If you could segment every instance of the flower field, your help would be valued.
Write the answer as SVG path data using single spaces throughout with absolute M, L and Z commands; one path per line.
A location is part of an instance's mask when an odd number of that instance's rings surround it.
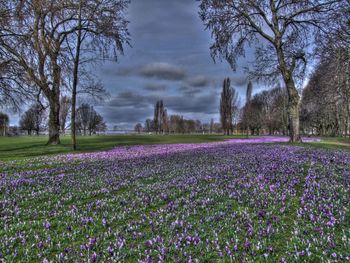
M 321 262 L 350 260 L 350 152 L 307 148 L 286 145 L 264 144 L 264 142 L 280 142 L 286 139 L 270 137 L 201 144 L 183 144 L 122 147 L 104 152 L 34 158 L 22 161 L 0 163 L 0 261 L 57 262 L 254 262 L 294 262 L 298 261 Z

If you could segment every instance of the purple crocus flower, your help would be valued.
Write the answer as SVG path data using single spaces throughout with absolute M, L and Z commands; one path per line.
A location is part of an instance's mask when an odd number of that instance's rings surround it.
M 92 262 L 96 262 L 97 258 L 97 256 L 96 252 L 93 252 L 92 256 L 91 254 L 91 260 Z

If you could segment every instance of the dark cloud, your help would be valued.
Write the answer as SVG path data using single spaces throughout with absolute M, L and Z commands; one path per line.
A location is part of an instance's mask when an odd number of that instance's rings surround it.
M 198 119 L 205 118 L 219 120 L 218 108 L 219 100 L 219 94 L 222 88 L 222 82 L 225 77 L 230 77 L 232 86 L 236 88 L 243 99 L 247 82 L 242 69 L 247 65 L 247 61 L 252 59 L 247 51 L 247 57 L 237 62 L 241 71 L 233 72 L 227 62 L 218 60 L 214 63 L 210 55 L 210 46 L 212 42 L 210 32 L 206 30 L 198 14 L 198 1 L 192 0 L 136 0 L 131 2 L 128 11 L 129 27 L 131 35 L 131 47 L 125 47 L 124 56 L 119 56 L 117 62 L 106 62 L 100 66 L 92 65 L 90 70 L 100 78 L 111 95 L 111 99 L 103 106 L 99 104 L 98 109 L 109 125 L 121 123 L 132 128 L 136 122 L 140 122 L 153 115 L 153 105 L 159 99 L 163 99 L 168 109 L 175 113 Z M 254 85 L 254 92 L 260 88 Z
M 122 92 L 117 95 L 118 96 L 114 96 L 107 102 L 107 106 L 112 107 L 120 107 L 118 108 L 125 107 L 133 107 L 138 109 L 141 108 L 145 108 L 149 107 L 151 99 L 151 96 L 145 96 L 139 95 L 134 92 L 128 91 L 124 92 Z
M 151 78 L 169 81 L 177 81 L 184 80 L 187 74 L 183 68 L 177 65 L 164 62 L 151 62 L 153 63 L 148 63 L 141 65 L 136 65 L 133 67 L 118 67 L 116 70 L 116 65 L 111 64 L 107 67 L 103 68 L 103 74 L 109 75 L 113 74 L 119 77 L 125 77 L 136 78 L 134 77 Z M 191 81 L 199 81 L 195 79 Z
M 180 87 L 179 86 L 178 91 L 181 93 L 188 96 L 193 96 L 201 93 L 204 92 L 204 89 L 196 87 L 185 85 L 184 85 Z
M 146 87 L 145 85 L 144 90 L 155 92 L 153 91 L 165 91 L 167 87 L 165 84 L 160 84 L 152 83 L 148 83 L 150 84 L 146 84 Z
M 160 99 L 163 99 L 166 108 L 174 111 L 181 112 L 195 112 L 212 113 L 217 111 L 217 95 L 213 93 L 189 96 L 185 92 L 178 95 L 170 95 L 163 98 L 159 96 L 149 95 L 138 95 L 134 93 L 130 92 L 123 92 L 118 95 L 110 100 L 107 105 L 109 107 L 119 108 L 132 107 L 138 109 L 152 108 L 155 102 Z
M 140 75 L 144 77 L 151 78 L 155 78 L 165 80 L 183 80 L 186 76 L 185 71 L 181 68 L 177 66 L 168 63 L 162 62 L 158 62 L 154 63 L 150 63 L 142 67 L 140 71 Z
M 169 109 L 173 111 L 186 114 L 187 113 L 202 113 L 213 114 L 217 112 L 218 106 L 218 101 L 217 96 L 213 94 L 209 94 L 194 96 L 190 96 L 186 95 L 175 96 L 171 96 L 164 98 L 164 105 Z
M 213 84 L 213 80 L 206 76 L 202 75 L 199 75 L 192 77 L 187 80 L 187 82 L 190 86 L 195 87 L 205 87 L 210 85 Z
M 108 122 L 109 127 L 116 125 L 120 128 L 125 129 L 132 129 L 135 124 L 139 122 L 142 123 L 148 118 L 152 118 L 154 104 L 158 99 L 163 99 L 165 107 L 168 109 L 169 114 L 177 114 L 185 116 L 187 118 L 196 118 L 201 119 L 200 117 L 207 118 L 204 120 L 210 120 L 213 114 L 216 114 L 219 102 L 218 100 L 218 96 L 212 92 L 207 94 L 202 94 L 194 93 L 190 95 L 184 91 L 163 97 L 156 95 L 149 94 L 141 95 L 134 92 L 126 91 L 128 92 L 120 92 L 118 95 L 111 98 L 106 105 L 102 105 L 95 107 Z
M 135 124 L 139 122 L 142 123 L 149 117 L 151 117 L 152 113 L 152 109 L 150 108 L 147 110 L 143 109 L 139 109 L 132 107 L 119 107 L 105 106 L 101 106 L 97 108 L 97 109 L 108 122 L 109 127 L 113 127 L 115 125 L 119 126 L 121 128 L 126 128 L 131 129 Z

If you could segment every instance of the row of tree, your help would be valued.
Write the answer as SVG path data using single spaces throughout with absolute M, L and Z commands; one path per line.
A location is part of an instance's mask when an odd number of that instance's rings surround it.
M 286 88 L 277 87 L 270 90 L 266 90 L 251 97 L 252 85 L 250 82 L 247 89 L 247 102 L 241 110 L 239 119 L 238 128 L 243 132 L 254 135 L 254 134 L 258 135 L 262 133 L 267 134 L 281 134 L 285 135 L 289 134 L 288 109 L 288 98 Z
M 78 107 L 76 111 L 76 122 L 77 132 L 80 134 L 85 135 L 89 134 L 90 135 L 105 131 L 107 128 L 102 116 L 96 112 L 94 108 L 90 105 L 85 103 Z M 34 132 L 38 135 L 42 131 L 47 129 L 47 113 L 46 109 L 39 104 L 34 104 L 21 116 L 19 124 L 21 130 L 26 131 L 30 136 Z M 63 124 L 67 122 L 67 119 L 69 111 L 69 101 L 67 101 L 61 109 L 62 110 L 64 109 L 60 116 L 61 124 L 62 126 L 60 130 L 63 135 L 66 128 Z
M 334 136 L 345 136 L 350 134 L 350 48 L 346 49 L 337 47 L 337 48 L 328 53 L 324 52 L 319 63 L 311 77 L 309 83 L 303 91 L 301 110 L 301 120 L 303 128 L 310 133 L 316 133 L 321 135 Z
M 247 46 L 255 46 L 255 62 L 252 68 L 248 69 L 251 77 L 271 81 L 282 80 L 287 91 L 287 109 L 289 133 L 291 142 L 301 141 L 300 132 L 300 95 L 298 90 L 304 79 L 306 66 L 315 56 L 310 52 L 322 45 L 336 45 L 340 42 L 344 43 L 343 47 L 349 52 L 350 26 L 349 20 L 350 0 L 341 0 L 323 1 L 315 0 L 293 1 L 268 1 L 234 0 L 230 1 L 200 0 L 200 16 L 206 27 L 211 31 L 214 41 L 211 50 L 213 58 L 224 58 L 235 71 L 237 59 L 244 54 Z
M 350 135 L 350 19 L 350 0 L 342 1 L 342 6 L 340 11 L 334 13 L 330 16 L 330 20 L 334 21 L 332 29 L 324 32 L 323 37 L 326 41 L 321 41 L 317 51 L 318 53 L 319 62 L 307 86 L 303 91 L 301 111 L 301 120 L 306 131 L 323 135 L 332 136 L 339 135 L 343 136 Z
M 154 108 L 154 115 L 153 119 L 146 119 L 144 125 L 137 123 L 134 128 L 135 131 L 139 133 L 144 132 L 151 133 L 149 132 L 154 132 L 157 134 L 168 134 L 203 133 L 216 133 L 223 132 L 220 123 L 214 123 L 213 118 L 210 123 L 202 123 L 199 120 L 187 119 L 180 115 L 172 115 L 168 116 L 167 111 L 164 105 L 163 100 L 156 101 Z
M 335 53 L 323 52 L 320 61 L 310 79 L 309 84 L 303 89 L 301 104 L 301 133 L 309 135 L 334 136 L 350 136 L 350 61 L 349 59 L 350 53 L 340 49 L 331 51 Z M 286 88 L 278 86 L 272 89 L 263 91 L 252 96 L 253 87 L 250 81 L 247 88 L 246 103 L 239 111 L 236 129 L 249 134 L 278 134 L 289 135 L 288 109 L 288 96 Z M 223 98 L 227 92 L 227 80 L 224 80 L 222 95 L 220 110 L 221 110 L 221 125 L 224 131 L 227 126 L 233 127 L 234 123 L 225 119 L 223 109 Z M 234 106 L 233 105 L 230 112 L 234 113 Z
M 170 115 L 167 121 L 169 125 L 165 130 L 164 128 L 163 134 L 191 134 L 196 133 L 200 134 L 204 133 L 208 134 L 218 133 L 222 133 L 223 130 L 220 123 L 215 123 L 213 118 L 210 123 L 203 123 L 199 120 L 187 119 L 180 115 Z M 134 128 L 134 131 L 139 133 L 144 132 L 149 133 L 156 132 L 153 120 L 147 119 L 144 125 L 137 123 Z
M 253 135 L 266 134 L 278 134 L 289 135 L 288 108 L 288 97 L 287 90 L 279 86 L 269 90 L 266 90 L 253 96 L 253 85 L 251 81 L 247 84 L 246 98 L 246 102 L 244 106 L 240 107 L 239 97 L 237 92 L 231 85 L 230 79 L 226 78 L 223 82 L 222 92 L 221 93 L 219 110 L 220 114 L 220 123 L 214 123 L 213 118 L 210 123 L 203 123 L 198 120 L 186 119 L 182 116 L 178 115 L 167 115 L 167 111 L 162 100 L 157 101 L 154 107 L 154 118 L 146 120 L 144 126 L 140 123 L 136 124 L 134 130 L 139 133 L 144 132 L 152 132 L 165 134 L 180 133 L 223 133 L 227 135 L 231 134 L 235 131 Z
M 223 83 L 223 87 L 221 95 L 220 106 L 220 113 L 221 127 L 226 135 L 232 134 L 234 130 L 244 132 L 248 134 L 257 135 L 261 133 L 276 134 L 288 134 L 288 129 L 289 127 L 287 110 L 288 100 L 287 92 L 285 88 L 277 87 L 257 94 L 252 97 L 253 85 L 251 81 L 248 84 L 246 94 L 246 102 L 244 106 L 240 108 L 238 95 L 234 88 L 230 86 L 230 79 L 226 78 Z
M 128 22 L 124 16 L 130 0 L 80 0 L 76 1 L 62 0 L 51 1 L 23 0 L 21 1 L 0 1 L 0 103 L 8 103 L 15 107 L 19 106 L 29 98 L 48 105 L 48 122 L 49 144 L 60 144 L 60 129 L 63 125 L 60 120 L 61 104 L 61 95 L 70 93 L 71 107 L 71 124 L 73 148 L 76 148 L 75 134 L 77 113 L 76 108 L 77 95 L 82 92 L 91 94 L 101 90 L 101 87 L 86 70 L 88 63 L 107 58 L 116 58 L 117 54 L 123 52 L 123 46 L 129 42 Z
M 253 84 L 249 81 L 246 92 L 246 104 L 240 108 L 238 95 L 236 91 L 230 84 L 230 79 L 226 78 L 223 83 L 219 109 L 220 113 L 220 124 L 211 120 L 210 124 L 202 123 L 198 120 L 185 119 L 179 115 L 167 115 L 167 111 L 162 100 L 156 102 L 154 109 L 154 118 L 146 120 L 143 127 L 139 122 L 135 127 L 135 132 L 153 132 L 166 134 L 173 133 L 217 133 L 232 134 L 234 130 L 253 135 L 268 134 L 279 134 L 288 135 L 290 130 L 288 116 L 288 96 L 287 89 L 279 85 L 269 90 L 265 90 L 253 96 Z M 350 54 L 340 48 L 329 53 L 324 52 L 320 61 L 303 92 L 301 104 L 301 134 L 315 134 L 323 136 L 341 136 L 350 134 L 350 67 L 349 58 Z

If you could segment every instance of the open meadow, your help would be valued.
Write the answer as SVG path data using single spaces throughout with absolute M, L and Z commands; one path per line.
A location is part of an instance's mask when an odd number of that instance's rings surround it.
M 0 1 L 0 263 L 15 262 L 76 262 L 184 263 L 259 262 L 309 262 L 314 263 L 350 262 L 350 0 L 149 0 L 145 1 L 117 0 L 40 0 Z
M 55 146 L 53 153 L 64 152 L 59 155 L 48 155 L 44 151 L 41 156 L 22 159 L 24 155 L 39 155 L 42 146 L 39 138 L 35 138 L 29 147 L 29 138 L 16 138 L 19 144 L 10 151 L 1 153 L 1 159 L 10 161 L 0 162 L 0 258 L 7 262 L 23 260 L 30 262 L 178 262 L 261 262 L 307 262 L 350 261 L 350 152 L 345 149 L 321 149 L 332 147 L 326 142 L 309 142 L 313 147 L 292 146 L 283 142 L 286 138 L 272 137 L 220 140 L 221 136 L 184 136 L 164 137 L 154 145 L 156 137 L 149 136 L 149 145 L 122 146 L 106 151 L 98 151 L 93 143 L 98 137 L 91 138 L 90 145 L 82 145 L 82 149 L 96 152 L 72 154 L 63 146 Z M 123 141 L 119 136 L 120 144 L 137 144 L 137 136 L 126 136 Z M 112 138 L 100 147 L 111 147 Z M 20 153 L 17 160 L 14 153 Z M 169 141 L 176 144 L 163 144 Z

